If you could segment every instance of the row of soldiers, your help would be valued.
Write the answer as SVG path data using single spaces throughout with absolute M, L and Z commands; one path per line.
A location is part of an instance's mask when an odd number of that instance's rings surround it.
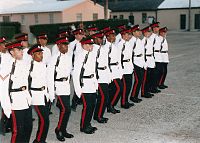
M 65 30 L 58 33 L 55 44 L 52 48 L 52 51 L 46 46 L 48 38 L 44 33 L 37 36 L 37 43 L 28 48 L 28 35 L 24 33 L 17 34 L 14 41 L 7 43 L 4 37 L 0 37 L 1 59 L 0 72 L 1 88 L 0 101 L 5 116 L 12 119 L 12 132 L 11 143 L 29 143 L 32 130 L 32 105 L 38 116 L 38 128 L 35 139 L 32 143 L 45 143 L 47 137 L 49 126 L 49 105 L 57 99 L 56 106 L 60 109 L 58 123 L 55 132 L 56 136 L 59 141 L 65 141 L 65 138 L 73 138 L 73 135 L 67 132 L 67 126 L 71 111 L 71 107 L 74 111 L 80 99 L 83 105 L 80 123 L 80 131 L 87 134 L 93 134 L 98 129 L 91 125 L 92 118 L 99 123 L 108 123 L 108 118 L 104 117 L 105 110 L 110 113 L 116 114 L 121 112 L 115 107 L 119 103 L 121 108 L 128 109 L 135 105 L 133 103 L 139 103 L 143 100 L 138 96 L 141 89 L 141 97 L 150 98 L 156 93 L 162 92 L 158 89 L 168 88 L 164 84 L 167 73 L 167 65 L 169 61 L 168 52 L 168 46 L 166 38 L 167 27 L 159 28 L 159 21 L 142 29 L 137 25 L 128 28 L 123 25 L 117 26 L 117 31 L 108 27 L 100 30 L 96 27 L 89 27 L 87 36 L 83 29 L 77 29 L 73 31 L 74 41 L 69 41 L 67 33 Z M 73 95 L 71 106 L 70 95 Z M 71 90 L 73 85 L 74 93 Z

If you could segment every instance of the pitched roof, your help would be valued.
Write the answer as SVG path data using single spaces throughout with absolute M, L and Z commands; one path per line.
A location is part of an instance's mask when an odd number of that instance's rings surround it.
M 189 0 L 166 0 L 157 8 L 160 9 L 170 9 L 174 8 L 172 9 L 177 8 L 188 8 L 189 6 Z M 191 0 L 191 7 L 194 7 L 192 8 L 196 7 L 200 7 L 200 0 Z
M 1 14 L 18 13 L 27 13 L 44 12 L 48 12 L 63 11 L 63 10 L 71 7 L 81 3 L 87 0 L 72 0 L 64 1 L 48 0 L 48 2 L 44 0 L 40 0 L 34 1 L 27 3 L 23 3 L 19 5 L 17 5 L 11 8 L 1 10 L 0 13 Z
M 157 10 L 158 6 L 165 0 L 123 0 L 125 1 L 121 1 L 111 2 L 109 0 L 109 6 L 108 6 L 111 11 L 112 9 L 112 12 L 125 12 L 129 11 L 127 12 L 134 11 L 152 11 Z M 100 4 L 103 5 L 102 1 Z

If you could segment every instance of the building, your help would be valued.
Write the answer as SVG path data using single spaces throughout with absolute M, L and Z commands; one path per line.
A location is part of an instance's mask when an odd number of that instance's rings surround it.
M 108 7 L 111 11 L 110 16 L 111 19 L 129 19 L 132 24 L 138 24 L 142 27 L 143 27 L 147 25 L 153 21 L 159 21 L 161 24 L 161 26 L 168 26 L 169 30 L 174 30 L 178 31 L 183 30 L 188 30 L 189 28 L 193 31 L 195 31 L 200 30 L 200 0 L 191 0 L 191 7 L 190 16 L 189 15 L 189 4 L 190 0 L 108 0 Z M 93 0 L 102 5 L 104 5 L 104 0 Z M 190 21 L 189 18 L 190 17 Z
M 11 3 L 11 5 L 10 6 L 6 0 L 2 0 L 6 2 L 2 3 L 2 4 L 6 4 L 7 8 L 1 9 L 0 10 L 0 21 L 8 22 L 11 21 L 13 22 L 16 21 L 21 23 L 23 32 L 29 32 L 29 26 L 32 25 L 43 24 L 64 23 L 79 21 L 89 21 L 101 19 L 104 19 L 104 7 L 98 4 L 94 4 L 94 2 L 90 0 L 70 0 L 66 1 L 48 0 L 18 0 L 16 4 Z M 16 0 L 9 0 L 14 2 Z
M 200 30 L 200 0 L 191 0 L 191 9 L 189 13 L 189 4 L 190 0 L 179 0 L 173 1 L 175 0 L 165 0 L 158 8 L 157 14 L 158 16 L 158 20 L 162 23 L 166 25 L 172 30 L 187 30 L 189 29 L 193 31 Z

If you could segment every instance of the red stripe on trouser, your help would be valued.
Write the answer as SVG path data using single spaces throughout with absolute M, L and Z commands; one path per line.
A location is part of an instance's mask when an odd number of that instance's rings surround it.
M 122 105 L 126 104 L 125 103 L 126 95 L 126 82 L 124 77 L 122 78 L 123 80 L 123 90 L 122 101 Z
M 85 127 L 84 126 L 84 122 L 85 120 L 86 110 L 87 106 L 85 98 L 82 93 L 83 106 L 82 117 L 81 121 L 82 119 L 81 128 Z
M 136 72 L 134 70 L 134 75 L 135 81 L 132 94 L 131 96 L 135 96 L 136 89 L 138 85 L 138 78 Z
M 116 80 L 115 79 L 113 80 L 115 84 L 117 89 L 115 94 L 112 100 L 111 105 L 113 106 L 116 99 L 120 91 L 120 88 Z
M 147 74 L 147 70 L 145 70 L 143 80 L 141 92 L 143 96 L 144 94 L 144 92 L 145 88 L 144 90 L 145 87 Z
M 159 84 L 160 85 L 161 85 L 164 77 L 164 73 L 163 73 L 160 79 Z
M 39 106 L 34 106 L 37 113 L 39 117 L 40 123 L 41 121 L 39 132 L 37 137 L 37 141 L 40 141 L 41 139 L 42 134 L 44 129 L 44 119 L 38 107 Z
M 12 124 L 13 122 L 13 127 L 12 134 L 11 143 L 15 143 L 16 142 L 17 132 L 17 126 L 16 119 L 14 111 L 12 111 L 12 122 L 13 120 Z
M 101 97 L 101 101 L 98 114 L 98 118 L 101 118 L 103 107 L 105 99 L 105 97 L 102 89 L 100 85 L 98 85 Z
M 60 115 L 61 114 L 59 119 L 58 126 L 57 127 L 59 131 L 64 117 L 65 111 L 65 107 L 60 97 L 58 96 L 57 96 L 60 103 L 62 107 L 61 111 Z

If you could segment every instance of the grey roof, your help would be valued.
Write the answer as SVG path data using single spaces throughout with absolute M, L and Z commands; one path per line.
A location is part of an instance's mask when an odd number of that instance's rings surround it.
M 157 10 L 158 6 L 165 0 L 122 0 L 124 1 L 109 2 L 109 9 L 113 11 L 111 12 L 120 12 L 129 11 L 127 12 L 132 11 L 153 11 Z M 103 4 L 101 1 L 100 4 Z M 177 0 L 173 0 L 175 1 Z
M 88 0 L 74 0 L 62 1 L 50 0 L 52 1 L 42 0 L 38 0 L 36 1 L 34 0 L 28 3 L 23 3 L 19 5 L 14 6 L 11 8 L 6 9 L 2 9 L 0 12 L 0 14 L 19 13 L 31 13 L 42 12 L 46 12 L 63 11 L 65 9 L 66 9 L 81 3 Z
M 172 9 L 177 8 L 188 8 L 189 6 L 189 0 L 166 0 L 157 8 L 160 9 L 170 9 L 174 8 Z M 191 7 L 195 8 L 196 7 L 200 7 L 200 0 L 191 0 Z

